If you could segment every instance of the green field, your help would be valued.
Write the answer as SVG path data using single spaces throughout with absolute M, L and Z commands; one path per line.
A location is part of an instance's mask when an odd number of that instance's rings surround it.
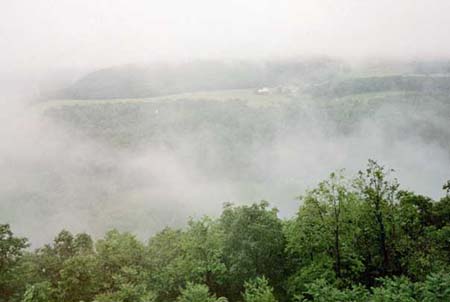
M 217 101 L 221 102 L 232 101 L 240 101 L 250 106 L 263 107 L 279 106 L 283 103 L 292 100 L 289 97 L 278 94 L 271 94 L 267 95 L 257 94 L 255 89 L 231 89 L 229 90 L 205 91 L 176 94 L 156 97 L 144 98 L 104 99 L 64 99 L 47 101 L 36 105 L 36 109 L 44 111 L 51 108 L 56 108 L 62 106 L 83 106 L 98 105 L 121 104 L 134 104 L 157 103 L 179 101 L 185 100 L 190 101 Z

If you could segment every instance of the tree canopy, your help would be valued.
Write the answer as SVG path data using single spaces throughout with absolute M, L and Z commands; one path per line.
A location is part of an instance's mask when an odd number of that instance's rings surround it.
M 112 230 L 96 240 L 86 233 L 75 234 L 63 229 L 56 237 L 53 242 L 33 251 L 29 250 L 27 239 L 15 236 L 7 223 L 0 225 L 0 302 L 51 302 L 56 301 L 83 302 L 218 302 L 231 301 L 254 302 L 315 301 L 450 301 L 450 198 L 448 194 L 448 183 L 444 184 L 443 198 L 437 200 L 402 189 L 390 170 L 370 159 L 366 168 L 352 178 L 346 178 L 343 171 L 337 171 L 301 196 L 297 213 L 293 217 L 281 219 L 278 215 L 278 211 L 266 201 L 239 205 L 225 204 L 221 215 L 217 218 L 207 217 L 191 219 L 184 229 L 165 228 L 144 243 L 131 233 Z

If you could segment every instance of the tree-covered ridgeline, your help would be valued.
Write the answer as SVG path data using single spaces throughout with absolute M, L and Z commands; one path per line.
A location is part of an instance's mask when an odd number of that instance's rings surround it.
M 7 223 L 0 225 L 0 302 L 7 302 L 80 302 L 205 302 L 234 301 L 257 302 L 294 301 L 450 301 L 450 181 L 444 185 L 444 197 L 438 200 L 402 190 L 392 171 L 370 159 L 367 166 L 353 179 L 345 178 L 339 170 L 300 197 L 300 204 L 297 214 L 289 219 L 279 219 L 277 210 L 264 201 L 248 205 L 225 204 L 220 217 L 191 220 L 185 229 L 166 228 L 144 243 L 131 234 L 112 230 L 96 241 L 84 233 L 74 235 L 65 230 L 61 231 L 52 243 L 30 252 L 27 239 L 15 236 Z

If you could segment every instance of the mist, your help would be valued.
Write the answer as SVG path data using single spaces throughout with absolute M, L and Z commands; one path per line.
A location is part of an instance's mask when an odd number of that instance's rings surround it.
M 232 96 L 218 102 L 210 101 L 208 93 L 199 100 L 184 96 L 165 102 L 168 92 L 148 101 L 145 109 L 127 108 L 115 103 L 108 103 L 90 115 L 90 109 L 102 104 L 98 99 L 119 99 L 113 95 L 96 94 L 81 84 L 104 80 L 118 68 L 128 82 L 133 76 L 127 66 L 150 69 L 157 64 L 170 67 L 171 75 L 182 75 L 171 84 L 177 93 L 201 91 L 197 86 L 183 86 L 191 74 L 190 63 L 203 62 L 201 66 L 213 66 L 211 74 L 224 72 L 217 82 L 230 84 L 242 70 L 235 67 L 249 66 L 247 86 L 233 88 L 255 90 L 266 86 L 295 85 L 314 95 L 308 90 L 336 78 L 376 70 L 396 74 L 416 74 L 418 63 L 447 66 L 450 59 L 450 3 L 446 1 L 371 1 L 245 1 L 199 1 L 173 1 L 5 1 L 0 4 L 0 106 L 0 221 L 11 224 L 16 233 L 29 237 L 35 247 L 48 242 L 63 228 L 76 232 L 88 232 L 98 236 L 112 228 L 130 231 L 145 239 L 167 226 L 183 226 L 190 216 L 218 215 L 224 202 L 246 203 L 265 199 L 277 206 L 284 217 L 292 215 L 299 208 L 296 198 L 334 170 L 344 168 L 350 177 L 363 167 L 370 157 L 394 169 L 403 187 L 436 198 L 442 197 L 442 185 L 450 176 L 448 94 L 439 99 L 439 105 L 415 102 L 379 103 L 373 110 L 340 128 L 325 104 L 296 93 L 283 100 L 255 107 L 252 101 L 240 102 Z M 302 73 L 313 74 L 321 64 L 321 59 L 332 65 L 333 72 L 322 71 L 313 77 L 297 77 L 291 81 L 281 77 L 254 77 L 272 66 L 287 66 L 292 62 L 309 62 Z M 230 123 L 207 120 L 211 111 L 215 116 L 230 115 Z M 124 99 L 132 98 L 138 86 L 125 86 Z M 147 122 L 165 119 L 153 133 Z M 58 105 L 68 99 L 79 99 L 75 105 Z M 92 106 L 81 105 L 91 99 L 99 103 Z M 153 98 L 144 91 L 137 99 Z M 189 116 L 199 114 L 201 123 Z M 231 64 L 232 68 L 222 69 L 221 64 Z M 332 108 L 341 108 L 337 98 Z M 431 128 L 438 138 L 428 136 Z M 126 126 L 122 126 L 120 116 L 124 116 Z M 289 112 L 299 113 L 297 117 L 290 116 Z M 406 93 L 397 98 L 408 98 Z
M 450 51 L 450 43 L 448 39 L 450 24 L 446 13 L 450 7 L 448 1 L 443 0 L 433 1 L 432 6 L 426 1 L 398 1 L 394 4 L 390 1 L 362 1 L 353 0 L 338 2 L 325 0 L 315 1 L 225 1 L 212 1 L 198 0 L 186 2 L 178 1 L 113 1 L 44 1 L 3 1 L 0 14 L 1 20 L 0 35 L 2 43 L 2 54 L 0 63 L 3 73 L 18 70 L 25 72 L 35 71 L 39 73 L 53 69 L 66 68 L 74 69 L 79 68 L 90 69 L 125 64 L 132 62 L 143 63 L 164 60 L 186 60 L 212 58 L 245 58 L 258 59 L 270 57 L 303 56 L 315 55 L 364 59 L 368 57 L 393 57 L 399 59 L 442 57 L 447 58 Z

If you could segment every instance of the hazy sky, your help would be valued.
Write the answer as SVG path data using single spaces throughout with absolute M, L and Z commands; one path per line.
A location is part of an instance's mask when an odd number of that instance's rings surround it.
M 241 1 L 233 0 L 166 0 L 162 1 L 148 0 L 131 1 L 111 0 L 0 0 L 0 66 L 3 72 L 37 70 L 52 68 L 90 68 L 134 62 L 145 62 L 162 59 L 169 60 L 183 60 L 195 58 L 235 57 L 250 58 L 302 55 L 320 55 L 354 57 L 378 56 L 413 57 L 448 57 L 450 53 L 450 17 L 450 1 L 446 0 L 372 0 L 350 0 L 346 1 L 324 0 L 254 0 Z

